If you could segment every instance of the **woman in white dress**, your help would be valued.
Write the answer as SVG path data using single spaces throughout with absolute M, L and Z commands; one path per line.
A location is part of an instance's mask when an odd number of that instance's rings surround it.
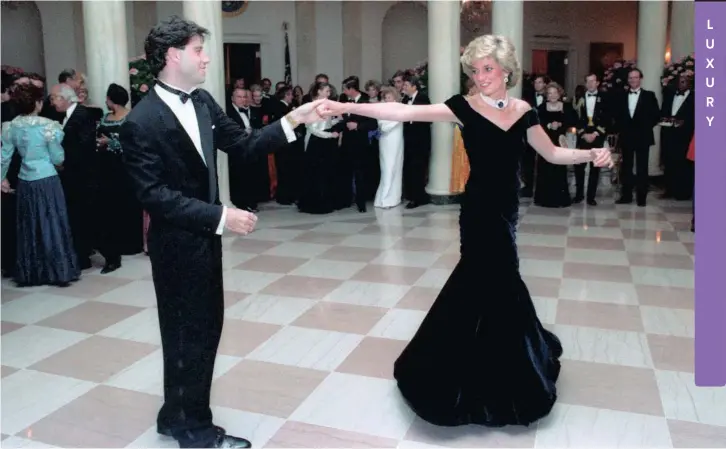
M 381 134 L 379 142 L 380 149 L 379 154 L 381 176 L 374 202 L 374 206 L 380 208 L 391 208 L 397 206 L 401 203 L 402 193 L 403 161 L 404 140 L 403 135 L 403 122 L 379 120 L 379 127 Z M 400 97 L 395 88 L 387 86 L 381 89 L 381 97 L 384 102 L 400 102 Z

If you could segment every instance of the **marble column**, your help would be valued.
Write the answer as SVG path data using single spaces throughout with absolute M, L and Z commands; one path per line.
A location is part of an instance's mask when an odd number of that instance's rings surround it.
M 523 21 L 524 3 L 520 0 L 492 0 L 492 34 L 505 36 L 512 42 L 515 48 L 521 65 L 523 58 Z M 521 97 L 522 89 L 521 81 L 516 86 L 509 90 L 509 95 L 516 97 Z
M 183 12 L 185 19 L 191 20 L 208 29 L 210 33 L 205 42 L 204 49 L 211 60 L 207 68 L 206 81 L 201 87 L 208 91 L 219 105 L 224 109 L 226 104 L 225 95 L 224 72 L 223 43 L 222 11 L 220 2 L 197 0 L 184 0 L 183 5 Z M 218 150 L 217 159 L 217 172 L 220 196 L 221 202 L 226 205 L 230 205 L 229 184 L 229 167 L 227 155 Z
M 695 2 L 691 1 L 679 1 L 671 1 L 670 37 L 671 59 L 674 61 L 684 57 L 694 52 L 694 16 Z
M 128 64 L 129 58 L 126 28 L 126 6 L 124 1 L 116 0 L 109 1 L 86 1 L 82 2 L 86 61 L 86 81 L 89 94 L 89 104 L 105 108 L 106 93 L 110 83 L 115 83 L 124 87 L 128 91 L 130 87 L 129 71 Z
M 643 73 L 642 87 L 655 93 L 659 103 L 662 104 L 662 86 L 660 81 L 665 61 L 667 23 L 668 19 L 668 2 L 656 1 L 639 1 L 637 48 L 637 65 Z M 655 139 L 655 145 L 651 147 L 649 163 L 649 174 L 654 177 L 663 174 L 660 164 L 660 127 L 656 125 L 654 129 Z
M 459 2 L 433 0 L 428 2 L 428 91 L 432 103 L 440 103 L 460 92 L 460 65 L 459 54 L 460 32 L 460 7 Z M 454 131 L 452 123 L 433 123 L 432 128 L 432 149 L 429 172 L 429 182 L 426 190 L 431 196 L 433 202 L 440 204 L 449 202 L 450 196 L 450 185 Z

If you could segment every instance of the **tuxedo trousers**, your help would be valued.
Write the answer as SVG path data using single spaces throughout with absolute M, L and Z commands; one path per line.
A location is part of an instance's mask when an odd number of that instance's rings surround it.
M 222 254 L 221 237 L 201 235 L 177 229 L 159 229 L 152 216 L 148 238 L 149 255 L 151 260 L 153 280 L 157 298 L 158 315 L 162 341 L 164 374 L 164 403 L 158 415 L 157 422 L 159 428 L 169 429 L 182 447 L 204 447 L 216 439 L 210 406 L 210 396 L 216 355 L 223 328 L 224 310 Z
M 642 145 L 624 145 L 622 149 L 622 160 L 620 170 L 620 178 L 622 181 L 622 187 L 621 196 L 625 199 L 632 199 L 633 188 L 635 188 L 638 201 L 645 201 L 649 188 L 649 154 L 650 146 Z M 632 172 L 635 164 L 635 176 Z

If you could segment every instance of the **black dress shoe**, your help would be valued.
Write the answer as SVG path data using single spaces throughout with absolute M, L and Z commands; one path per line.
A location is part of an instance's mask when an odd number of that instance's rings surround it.
M 417 202 L 413 201 L 411 201 L 404 207 L 407 209 L 414 209 L 420 207 L 421 204 Z
M 584 199 L 584 196 L 578 195 L 576 195 L 572 202 L 574 203 L 572 204 L 577 204 L 581 203 Z
M 108 263 L 104 266 L 100 272 L 102 274 L 107 274 L 117 270 L 121 267 L 121 263 L 120 262 L 118 263 Z
M 243 438 L 231 436 L 232 435 L 219 435 L 212 445 L 208 447 L 215 448 L 251 448 L 252 446 L 251 442 Z
M 616 201 L 616 204 L 631 204 L 632 202 L 632 198 L 622 197 Z
M 596 206 L 597 204 L 596 200 L 594 199 L 588 199 L 587 202 L 588 205 L 592 206 Z
M 168 427 L 162 426 L 157 424 L 157 433 L 164 436 L 173 437 L 172 431 L 170 427 Z M 227 431 L 223 428 L 215 425 L 214 428 L 216 431 L 218 435 L 225 435 Z
M 367 209 L 365 204 L 362 204 L 357 206 L 358 210 L 360 213 L 364 213 L 367 212 Z

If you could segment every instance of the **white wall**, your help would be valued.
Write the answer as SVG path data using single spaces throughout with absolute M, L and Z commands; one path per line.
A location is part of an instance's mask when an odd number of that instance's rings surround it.
M 41 28 L 41 16 L 35 2 L 15 3 L 12 7 L 3 1 L 1 9 L 2 13 L 2 40 L 1 44 L 2 64 L 20 68 L 26 71 L 44 74 L 45 70 L 43 39 Z
M 317 72 L 327 72 L 337 86 L 345 76 L 355 74 L 364 82 L 370 79 L 387 80 L 396 69 L 411 67 L 427 57 L 427 16 L 424 2 L 369 1 L 357 3 L 326 1 L 259 1 L 251 1 L 246 11 L 237 17 L 222 19 L 225 42 L 261 43 L 262 76 L 277 81 L 284 77 L 284 35 L 281 24 L 288 21 L 293 81 L 306 89 Z M 634 57 L 637 31 L 637 2 L 525 2 L 524 48 L 520 52 L 524 70 L 530 70 L 530 55 L 533 48 L 564 47 L 570 50 L 572 64 L 568 88 L 579 82 L 589 67 L 589 42 L 623 42 L 626 59 Z M 3 5 L 2 26 L 2 63 L 33 68 L 53 80 L 63 68 L 70 67 L 85 71 L 85 51 L 81 2 L 68 1 L 36 2 L 42 23 L 42 41 L 29 14 L 20 22 Z M 152 24 L 173 14 L 182 14 L 182 1 L 138 1 L 127 4 L 127 38 L 130 57 L 143 53 L 143 41 Z M 462 31 L 462 45 L 472 38 Z M 19 23 L 29 23 L 21 29 Z M 487 24 L 483 32 L 490 31 Z

